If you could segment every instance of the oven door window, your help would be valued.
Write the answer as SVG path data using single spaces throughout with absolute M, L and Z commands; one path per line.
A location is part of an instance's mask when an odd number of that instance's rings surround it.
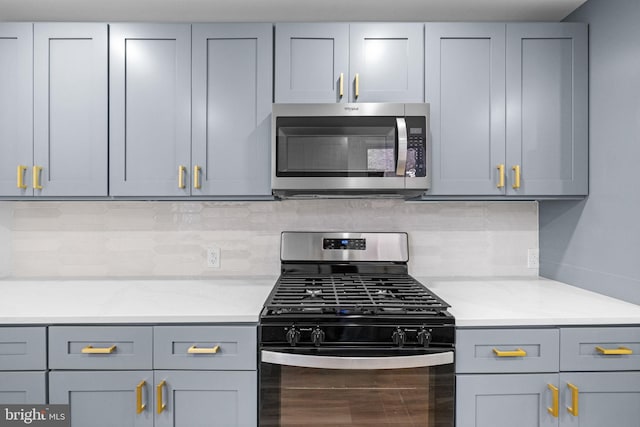
M 325 177 L 373 177 L 396 176 L 397 146 L 396 118 L 390 117 L 316 117 L 294 118 L 277 118 L 276 166 L 278 177 L 302 177 L 306 176 Z
M 391 369 L 338 369 L 301 367 L 262 362 L 261 367 L 261 393 L 260 426 L 357 426 L 361 427 L 390 426 L 454 427 L 454 374 L 453 363 L 432 366 Z

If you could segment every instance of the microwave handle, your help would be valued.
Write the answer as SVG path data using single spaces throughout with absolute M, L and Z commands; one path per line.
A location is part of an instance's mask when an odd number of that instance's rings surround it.
M 327 369 L 360 370 L 398 369 L 437 366 L 452 364 L 454 360 L 454 355 L 452 351 L 448 351 L 440 353 L 421 355 L 378 357 L 352 357 L 322 356 L 299 354 L 285 353 L 262 350 L 261 352 L 262 362 L 271 364 L 310 368 Z
M 407 133 L 407 128 L 405 118 L 396 118 L 397 132 L 398 138 L 397 151 L 398 155 L 396 169 L 396 176 L 405 176 L 406 163 L 407 159 L 408 140 Z

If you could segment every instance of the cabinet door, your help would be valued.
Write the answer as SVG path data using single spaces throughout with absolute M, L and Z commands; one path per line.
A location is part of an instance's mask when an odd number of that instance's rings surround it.
M 547 411 L 553 404 L 553 397 L 548 385 L 557 385 L 558 374 L 500 374 L 498 375 L 456 375 L 456 425 L 467 427 L 552 427 L 558 425 L 558 419 Z
M 502 195 L 506 191 L 501 183 L 499 166 L 505 164 L 505 115 L 504 111 L 505 95 L 505 24 L 431 24 L 427 23 L 425 56 L 426 66 L 426 100 L 431 106 L 431 130 L 433 159 L 431 163 L 433 170 L 432 189 L 426 194 L 441 195 Z
M 257 375 L 255 371 L 155 371 L 156 388 L 161 385 L 162 394 L 159 399 L 167 406 L 162 412 L 156 415 L 155 427 L 187 426 L 192 427 L 254 427 L 257 422 Z
M 349 76 L 349 25 L 345 23 L 328 24 L 322 23 L 307 23 L 301 24 L 287 23 L 276 25 L 275 34 L 275 102 L 282 103 L 323 103 L 348 102 L 350 89 L 348 82 Z
M 55 371 L 49 373 L 49 404 L 70 404 L 72 426 L 87 427 L 153 427 L 153 387 L 151 371 L 78 371 L 74 372 L 62 371 Z
M 34 167 L 33 178 L 40 182 L 34 182 L 34 196 L 106 196 L 108 177 L 108 77 L 107 24 L 51 23 L 35 23 L 34 28 Z
M 268 24 L 212 24 L 214 25 L 193 25 L 193 93 L 192 191 L 192 195 L 271 195 L 269 170 L 270 160 L 270 117 L 272 101 L 272 26 Z
M 561 427 L 577 426 L 582 427 L 601 427 L 606 426 L 627 427 L 637 427 L 640 419 L 640 372 L 609 372 L 605 373 L 560 373 L 561 402 L 562 400 L 560 423 Z M 572 392 L 568 386 L 569 382 L 577 388 L 577 399 L 572 399 Z M 565 409 L 569 407 L 574 408 L 577 402 L 577 415 L 575 416 Z
M 185 196 L 190 194 L 189 173 L 191 161 L 190 107 L 191 87 L 191 51 L 190 24 L 115 24 L 110 27 L 110 194 L 117 196 Z
M 46 403 L 46 376 L 45 372 L 0 372 L 0 404 L 42 404 Z
M 507 165 L 511 180 L 506 192 L 511 195 L 586 195 L 588 191 L 588 64 L 587 25 L 578 23 L 547 23 L 543 24 L 508 24 L 506 48 L 507 100 Z M 520 188 L 514 188 L 514 172 L 511 168 L 520 166 L 521 174 Z
M 0 23 L 0 196 L 28 196 L 34 194 L 27 168 L 30 172 L 33 161 L 33 103 L 33 28 L 32 24 L 16 23 Z M 24 166 L 21 171 L 25 184 L 22 189 L 18 187 L 17 172 L 19 166 Z
M 350 24 L 350 68 L 351 102 L 424 102 L 424 25 L 412 23 L 389 24 L 385 23 L 375 23 L 371 24 Z

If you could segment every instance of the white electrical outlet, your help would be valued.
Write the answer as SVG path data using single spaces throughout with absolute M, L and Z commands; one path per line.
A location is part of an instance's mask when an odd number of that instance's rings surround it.
M 221 251 L 219 247 L 208 247 L 207 250 L 207 266 L 208 268 L 219 269 L 220 267 L 220 261 Z
M 528 268 L 532 269 L 539 268 L 539 249 L 528 249 L 528 253 L 527 264 Z

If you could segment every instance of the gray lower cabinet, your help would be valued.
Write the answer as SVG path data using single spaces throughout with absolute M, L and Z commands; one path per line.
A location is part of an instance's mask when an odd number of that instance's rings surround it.
M 46 327 L 0 327 L 0 404 L 46 404 Z
M 0 101 L 0 196 L 39 196 L 46 197 L 107 196 L 108 133 L 107 24 L 67 23 L 4 24 L 0 26 L 0 58 L 3 65 L 0 75 L 0 91 L 3 95 Z
M 424 25 L 415 23 L 327 23 L 299 24 L 285 23 L 276 25 L 275 80 L 275 102 L 283 103 L 316 102 L 424 102 Z
M 426 102 L 431 103 L 431 122 L 433 157 L 433 185 L 426 195 L 457 196 L 578 196 L 588 194 L 588 60 L 587 25 L 574 23 L 489 24 L 476 23 L 426 23 L 425 31 Z
M 520 328 L 506 329 L 473 329 L 457 331 L 456 378 L 456 422 L 459 427 L 510 427 L 514 426 L 599 427 L 610 425 L 625 427 L 637 427 L 640 414 L 640 327 L 566 327 L 565 328 L 535 329 Z
M 136 427 L 147 426 L 180 427 L 216 426 L 225 427 L 254 427 L 257 423 L 257 362 L 256 337 L 257 329 L 255 325 L 207 325 L 167 326 L 50 326 L 49 334 L 49 403 L 70 404 L 72 427 Z

